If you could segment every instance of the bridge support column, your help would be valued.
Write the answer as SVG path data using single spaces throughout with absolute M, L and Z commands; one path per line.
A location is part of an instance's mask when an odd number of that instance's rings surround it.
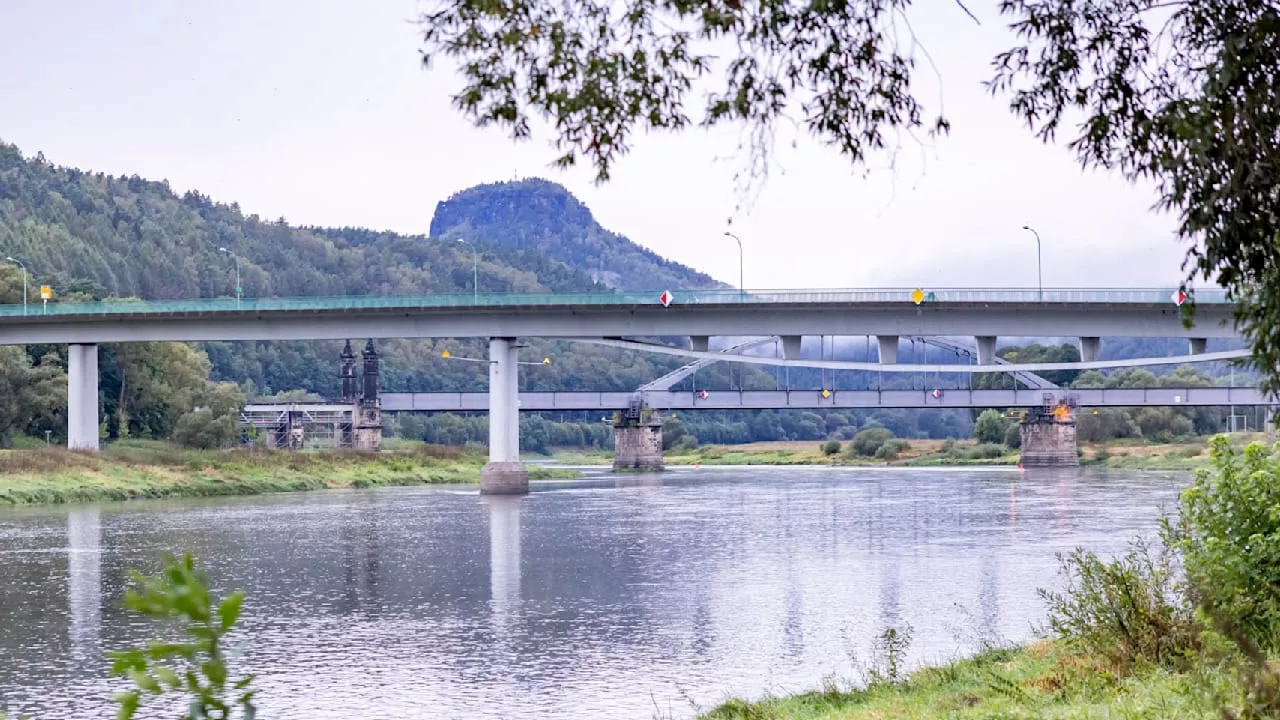
M 977 346 L 978 365 L 989 365 L 994 364 L 997 338 L 993 336 L 980 336 L 975 338 Z
M 1100 344 L 1100 338 L 1096 337 L 1080 337 L 1079 340 L 1081 359 L 1084 362 L 1092 362 L 1097 361 Z
M 783 355 L 785 359 L 799 359 L 801 356 L 802 336 L 782 336 L 782 341 Z
M 96 344 L 71 344 L 68 348 L 68 448 L 74 450 L 95 451 L 99 450 L 99 389 L 98 348 Z
M 690 338 L 692 350 L 696 352 L 707 352 L 709 349 L 709 336 L 691 336 Z
M 1207 344 L 1207 338 L 1189 338 L 1189 352 L 1193 355 L 1203 354 L 1206 352 Z
M 528 471 L 519 461 L 519 445 L 518 352 L 514 338 L 491 338 L 489 352 L 489 461 L 481 470 L 481 494 L 522 494 L 528 492 Z
M 899 336 L 876 336 L 878 351 L 879 362 L 882 364 L 897 364 Z

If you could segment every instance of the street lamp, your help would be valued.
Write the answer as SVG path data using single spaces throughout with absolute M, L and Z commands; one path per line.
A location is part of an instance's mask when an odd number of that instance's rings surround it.
M 218 247 L 219 252 L 229 255 L 234 259 L 236 282 L 235 288 L 237 304 L 237 310 L 241 306 L 242 289 L 239 266 L 239 256 L 230 250 L 224 247 Z
M 740 270 L 740 280 L 739 284 L 740 288 L 740 296 L 745 296 L 745 287 L 743 279 L 743 249 L 741 241 L 738 237 L 729 231 L 725 231 L 724 235 L 733 239 L 738 243 L 739 250 Z
M 27 315 L 28 295 L 28 269 L 24 262 L 11 256 L 6 256 L 6 260 L 21 267 L 23 271 L 23 304 L 24 310 L 23 314 Z
M 1041 262 L 1041 241 L 1037 231 L 1028 225 L 1023 225 L 1022 229 L 1032 232 L 1036 239 L 1037 245 L 1037 270 L 1038 278 L 1039 298 L 1042 303 L 1043 299 L 1042 269 Z
M 472 242 L 462 238 L 458 238 L 457 242 L 463 243 L 469 245 L 473 251 L 473 304 L 478 304 L 478 250 Z

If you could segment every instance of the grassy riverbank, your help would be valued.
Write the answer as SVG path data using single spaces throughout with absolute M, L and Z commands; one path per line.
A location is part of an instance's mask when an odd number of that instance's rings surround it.
M 883 718 L 951 718 L 956 720 L 986 718 L 1122 718 L 1160 720 L 1172 718 L 1222 718 L 1214 697 L 1230 697 L 1238 692 L 1236 676 L 1217 664 L 1204 663 L 1182 673 L 1150 666 L 1123 673 L 1086 653 L 1074 652 L 1062 641 L 1036 643 L 1025 648 L 990 650 L 972 658 L 916 672 L 901 682 L 874 680 L 858 690 L 831 684 L 817 691 L 756 701 L 730 700 L 701 716 L 705 720 L 879 720 Z
M 816 465 L 929 467 L 938 466 L 1017 466 L 1019 452 L 999 445 L 981 445 L 971 440 L 910 440 L 892 460 L 852 455 L 844 451 L 829 456 L 822 451 L 822 443 L 815 441 L 762 442 L 738 445 L 705 445 L 692 449 L 667 451 L 663 459 L 668 466 L 707 465 L 738 465 L 793 466 Z M 1191 470 L 1207 466 L 1210 461 L 1207 438 L 1196 438 L 1184 442 L 1154 443 L 1131 439 L 1081 444 L 1081 465 L 1123 469 L 1160 470 Z M 555 454 L 557 461 L 568 464 L 607 465 L 612 462 L 612 454 L 604 451 L 589 453 L 567 450 Z M 1232 445 L 1241 446 L 1253 441 L 1265 441 L 1265 436 L 1257 433 L 1238 433 L 1230 436 Z
M 100 453 L 79 453 L 57 448 L 21 449 L 0 451 L 0 505 L 80 502 L 147 498 L 243 495 L 325 489 L 478 482 L 480 470 L 486 460 L 480 449 L 433 446 L 414 443 L 398 443 L 377 454 L 345 451 L 298 452 L 242 449 L 211 451 L 184 450 L 162 442 L 131 441 L 114 444 Z M 577 472 L 530 466 L 531 478 L 576 477 Z

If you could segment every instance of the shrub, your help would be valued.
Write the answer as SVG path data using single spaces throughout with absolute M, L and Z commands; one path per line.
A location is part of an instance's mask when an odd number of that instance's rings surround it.
M 856 434 L 848 446 L 850 453 L 868 457 L 874 457 L 884 443 L 894 438 L 892 431 L 882 427 L 873 427 L 862 430 Z
M 876 451 L 874 455 L 875 458 L 885 460 L 895 460 L 901 452 L 909 448 L 909 442 L 903 439 L 892 438 L 883 443 Z
M 941 452 L 946 453 L 951 453 L 955 449 L 956 445 L 955 439 L 951 438 L 946 438 L 941 445 Z
M 1195 591 L 1196 598 L 1210 618 L 1229 635 L 1238 635 L 1266 651 L 1280 650 L 1280 546 L 1280 459 L 1256 442 L 1242 452 L 1232 449 L 1223 435 L 1211 441 L 1211 469 L 1198 471 L 1193 485 L 1181 497 L 1181 525 L 1176 528 L 1178 546 L 1182 550 L 1187 577 Z
M 986 410 L 980 414 L 974 425 L 973 436 L 980 443 L 1004 443 L 1006 436 L 1006 429 L 1009 424 L 1006 418 L 999 412 L 995 410 Z
M 829 440 L 821 446 L 822 453 L 826 456 L 832 456 L 840 453 L 842 446 L 841 442 L 835 438 Z
M 1008 451 L 1002 444 L 984 443 L 963 450 L 959 453 L 962 458 L 966 460 L 977 460 L 996 459 L 1001 457 Z
M 1066 590 L 1060 593 L 1042 590 L 1038 592 L 1049 604 L 1049 627 L 1055 634 L 1080 644 L 1088 654 L 1104 658 L 1119 668 L 1127 669 L 1140 660 L 1168 666 L 1176 665 L 1199 646 L 1199 630 L 1192 607 L 1178 591 L 1173 570 L 1172 553 L 1162 545 L 1154 556 L 1145 541 L 1134 541 L 1127 553 L 1109 562 L 1102 561 L 1093 553 L 1079 548 L 1064 557 L 1060 555 L 1061 571 L 1067 582 Z
M 1021 434 L 1020 425 L 1016 423 L 1011 423 L 1006 430 L 1003 440 L 1003 444 L 1010 449 L 1019 449 L 1021 445 Z

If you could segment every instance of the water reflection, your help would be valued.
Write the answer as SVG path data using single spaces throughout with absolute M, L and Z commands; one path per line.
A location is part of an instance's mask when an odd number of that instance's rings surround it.
M 521 578 L 521 505 L 523 497 L 483 496 L 481 500 L 488 512 L 490 555 L 490 582 L 491 604 L 495 625 L 504 626 L 510 621 L 510 615 L 520 602 Z
M 117 608 L 125 568 L 152 569 L 160 552 L 193 550 L 220 589 L 244 587 L 248 670 L 261 673 L 263 714 L 286 720 L 342 718 L 357 706 L 361 717 L 651 718 L 655 711 L 689 717 L 685 695 L 707 705 L 726 695 L 811 687 L 825 676 L 856 676 L 849 654 L 868 662 L 875 637 L 888 627 L 914 627 L 908 662 L 946 657 L 973 647 L 956 638 L 1025 638 L 1044 611 L 1034 589 L 1056 582 L 1055 552 L 1083 544 L 1104 553 L 1120 549 L 1131 534 L 1154 529 L 1159 501 L 1173 497 L 1185 481 L 1150 475 L 955 470 L 705 469 L 547 484 L 525 498 L 479 496 L 471 489 L 420 488 L 253 498 L 104 505 L 101 509 L 0 511 L 0 711 L 35 717 L 92 717 L 110 713 L 102 650 L 136 642 L 149 631 Z
M 86 664 L 97 665 L 101 657 L 99 638 L 102 599 L 101 586 L 101 526 L 99 510 L 95 507 L 71 509 L 67 517 L 68 562 L 67 579 L 68 636 L 73 657 L 82 667 Z

